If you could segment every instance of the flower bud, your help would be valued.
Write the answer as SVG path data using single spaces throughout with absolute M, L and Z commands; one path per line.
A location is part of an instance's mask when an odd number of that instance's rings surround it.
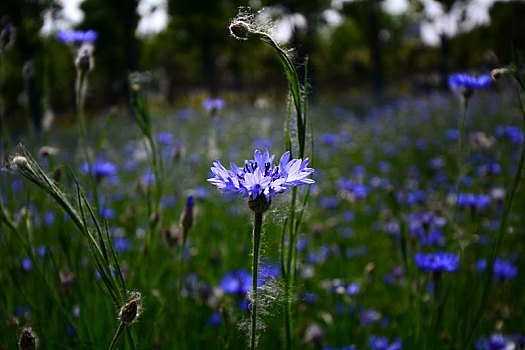
M 21 168 L 25 168 L 28 166 L 28 162 L 26 158 L 22 156 L 16 156 L 15 158 L 14 156 L 13 162 L 18 168 L 23 169 Z
M 511 71 L 507 68 L 495 68 L 497 69 L 493 69 L 490 74 L 492 79 L 493 80 L 497 80 L 502 76 L 507 74 Z
M 77 56 L 75 60 L 75 65 L 78 71 L 85 72 L 91 71 L 94 67 L 93 49 L 93 45 L 88 43 L 84 43 L 77 51 Z
M 248 24 L 248 23 L 241 21 L 234 21 L 229 27 L 230 34 L 235 38 L 239 40 L 247 40 L 250 32 L 250 28 Z
M 19 348 L 22 350 L 34 350 L 37 348 L 38 344 L 38 339 L 36 335 L 31 329 L 30 327 L 23 329 L 19 340 Z
M 10 24 L 9 24 L 1 31 L 0 36 L 0 43 L 1 47 L 5 49 L 6 48 L 12 45 L 14 41 L 15 32 L 14 28 L 15 27 Z
M 181 226 L 183 233 L 183 239 L 185 240 L 189 231 L 193 224 L 193 214 L 194 198 L 192 194 L 189 194 L 187 198 L 186 205 L 184 212 L 182 213 L 180 223 L 181 221 Z
M 137 318 L 138 312 L 138 305 L 137 300 L 133 299 L 122 307 L 119 313 L 118 319 L 122 322 L 128 324 L 132 322 Z

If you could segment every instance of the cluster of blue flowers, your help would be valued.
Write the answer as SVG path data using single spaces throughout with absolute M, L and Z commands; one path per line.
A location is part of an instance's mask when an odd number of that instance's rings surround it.
M 227 170 L 217 158 L 211 170 L 215 176 L 207 180 L 225 192 L 231 191 L 237 194 L 243 194 L 243 197 L 249 197 L 255 200 L 259 195 L 263 195 L 268 202 L 271 196 L 275 196 L 280 193 L 284 192 L 291 187 L 306 184 L 311 184 L 315 181 L 307 177 L 315 170 L 307 167 L 309 159 L 302 160 L 298 159 L 294 159 L 290 160 L 290 152 L 284 153 L 280 159 L 278 167 L 274 165 L 274 155 L 270 156 L 266 148 L 264 155 L 258 150 L 255 151 L 254 160 L 246 160 L 243 168 L 237 167 L 234 163 L 230 163 L 231 170 Z

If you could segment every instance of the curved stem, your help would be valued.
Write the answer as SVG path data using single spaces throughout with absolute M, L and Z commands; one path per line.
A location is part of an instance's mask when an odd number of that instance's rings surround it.
M 115 349 L 114 348 L 118 342 L 119 339 L 122 333 L 126 327 L 126 323 L 122 322 L 120 322 L 119 326 L 116 332 L 108 349 L 109 350 Z
M 252 279 L 251 322 L 251 332 L 250 347 L 252 350 L 256 348 L 256 343 L 257 339 L 256 335 L 257 331 L 257 317 L 256 313 L 257 309 L 257 284 L 258 278 L 259 246 L 262 227 L 262 213 L 255 213 L 255 217 L 253 233 L 252 270 Z

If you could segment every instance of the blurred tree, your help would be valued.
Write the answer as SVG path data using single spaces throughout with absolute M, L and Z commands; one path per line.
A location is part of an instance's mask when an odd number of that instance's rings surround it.
M 468 6 L 471 0 L 433 0 L 429 1 L 425 0 L 408 0 L 414 8 L 418 9 L 425 19 L 433 23 L 444 18 L 448 20 L 448 25 L 442 25 L 438 28 L 440 40 L 440 84 L 443 89 L 448 89 L 449 62 L 450 40 L 455 33 L 450 32 L 455 26 L 449 24 L 453 21 L 457 23 L 457 31 L 462 32 L 462 27 L 461 23 L 465 20 L 467 14 Z M 435 3 L 439 4 L 441 8 L 441 15 L 431 17 L 426 13 L 425 9 L 432 5 L 435 5 Z
M 206 85 L 211 95 L 216 95 L 218 91 L 217 70 L 216 72 L 217 65 L 222 63 L 219 58 L 220 54 L 228 44 L 228 28 L 230 19 L 236 15 L 238 7 L 243 5 L 247 5 L 247 1 L 239 0 L 225 0 L 221 1 L 211 0 L 202 0 L 198 1 L 190 0 L 168 0 L 168 12 L 170 16 L 169 30 L 176 34 L 175 36 L 179 44 L 181 49 L 198 48 L 200 56 L 200 65 L 202 80 Z
M 381 7 L 382 0 L 356 0 L 351 2 L 345 2 L 343 8 L 343 14 L 348 17 L 353 19 L 363 34 L 366 40 L 372 62 L 372 79 L 374 91 L 377 96 L 381 96 L 384 84 L 382 54 L 382 33 L 387 33 L 382 30 L 382 19 L 386 16 Z
M 44 23 L 44 16 L 47 11 L 53 15 L 60 11 L 61 5 L 55 0 L 2 0 L 0 3 L 0 28 L 10 23 L 16 28 L 16 36 L 14 50 L 8 54 L 13 58 L 8 60 L 11 69 L 15 69 L 20 73 L 14 73 L 14 70 L 7 72 L 11 93 L 19 93 L 21 87 L 24 86 L 28 107 L 35 130 L 40 134 L 41 128 L 41 124 L 42 108 L 40 99 L 43 67 L 42 68 L 43 42 L 40 32 Z M 6 114 L 16 109 L 16 105 L 10 104 L 6 104 Z M 7 101 L 17 101 L 17 98 L 10 97 Z M 20 87 L 17 89 L 13 87 Z
M 309 58 L 308 68 L 310 85 L 315 86 L 315 77 L 316 67 L 319 63 L 315 61 L 315 51 L 319 50 L 320 45 L 319 40 L 319 27 L 324 21 L 323 17 L 324 11 L 331 8 L 331 0 L 261 0 L 262 6 L 271 6 L 280 8 L 284 10 L 284 19 L 290 21 L 291 37 L 291 45 L 293 48 L 297 59 L 299 79 L 304 82 L 304 67 L 302 64 L 308 56 Z M 297 18 L 298 15 L 303 17 L 305 21 L 304 26 Z
M 99 34 L 96 44 L 95 59 L 95 70 L 91 75 L 97 89 L 101 89 L 98 100 L 103 103 L 112 103 L 127 98 L 127 77 L 129 73 L 138 70 L 138 41 L 136 37 L 136 31 L 140 17 L 137 12 L 139 0 L 86 0 L 79 5 L 85 16 L 79 28 L 84 30 L 95 29 Z

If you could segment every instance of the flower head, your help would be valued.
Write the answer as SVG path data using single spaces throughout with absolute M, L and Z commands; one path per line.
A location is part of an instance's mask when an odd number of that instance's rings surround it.
M 71 30 L 62 30 L 57 33 L 57 39 L 62 42 L 67 43 L 82 43 L 87 42 L 92 43 L 96 41 L 98 37 L 98 33 L 94 30 L 83 31 L 77 30 L 79 31 Z
M 459 257 L 451 252 L 438 252 L 425 254 L 425 253 L 418 252 L 415 256 L 415 260 L 417 267 L 423 270 L 427 271 L 440 272 L 444 270 L 450 272 L 457 270 L 459 267 Z
M 492 80 L 490 75 L 486 74 L 478 77 L 471 76 L 465 73 L 457 73 L 451 74 L 448 78 L 448 82 L 451 89 L 458 92 L 467 98 L 472 94 L 473 90 L 478 89 L 484 88 L 490 85 Z
M 390 344 L 388 338 L 384 337 L 380 337 L 373 335 L 371 335 L 369 339 L 370 344 L 370 348 L 374 350 L 400 350 L 402 346 L 402 342 L 400 338 L 397 338 L 394 342 Z
M 294 159 L 290 160 L 290 151 L 283 154 L 277 166 L 274 163 L 274 155 L 270 156 L 266 148 L 264 155 L 258 150 L 255 151 L 254 160 L 245 160 L 245 166 L 241 168 L 232 163 L 230 164 L 231 170 L 228 170 L 216 159 L 211 170 L 215 176 L 207 180 L 225 192 L 231 191 L 237 194 L 243 194 L 243 197 L 249 197 L 254 200 L 261 195 L 269 202 L 271 197 L 283 192 L 291 187 L 306 184 L 311 184 L 315 181 L 307 177 L 315 170 L 307 167 L 309 160 Z

